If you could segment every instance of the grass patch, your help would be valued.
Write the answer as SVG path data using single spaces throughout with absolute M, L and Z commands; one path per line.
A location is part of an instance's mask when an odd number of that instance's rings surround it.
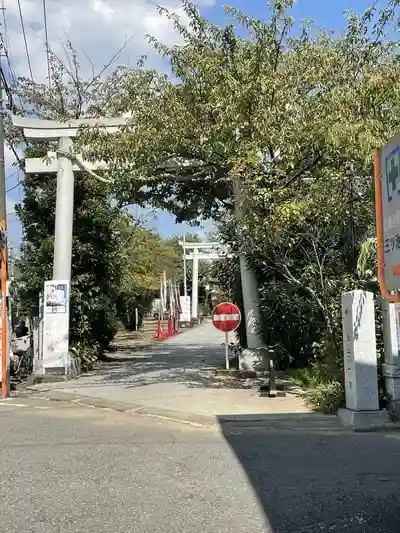
M 301 368 L 289 369 L 286 373 L 289 380 L 295 385 L 302 388 L 307 389 L 314 389 L 318 384 L 320 380 L 318 375 L 314 368 L 310 367 Z
M 325 380 L 321 378 L 321 374 L 316 367 L 311 366 L 306 368 L 294 369 L 290 369 L 287 373 L 289 381 L 305 390 L 305 398 L 308 405 L 317 411 L 328 413 L 336 413 L 338 409 L 344 405 L 344 392 L 343 385 L 338 381 L 334 379 Z

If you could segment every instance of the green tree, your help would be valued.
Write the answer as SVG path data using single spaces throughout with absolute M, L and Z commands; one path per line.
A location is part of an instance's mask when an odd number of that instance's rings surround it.
M 150 310 L 153 299 L 159 297 L 160 283 L 165 271 L 168 279 L 176 279 L 179 260 L 178 255 L 179 251 L 174 241 L 162 239 L 158 234 L 146 228 L 140 224 L 127 227 L 122 231 L 123 239 L 122 255 L 123 259 L 123 272 L 118 303 L 119 311 L 125 325 L 129 329 L 136 328 L 135 317 L 135 309 L 138 309 L 139 317 L 139 326 L 145 313 Z
M 107 348 L 115 333 L 117 324 L 116 320 L 115 303 L 118 292 L 122 266 L 120 251 L 120 242 L 116 232 L 118 223 L 123 217 L 118 209 L 112 206 L 109 193 L 102 183 L 97 182 L 83 173 L 76 173 L 75 180 L 74 231 L 72 265 L 71 319 L 70 337 L 72 344 L 89 345 L 102 351 Z M 24 248 L 19 265 L 24 299 L 33 314 L 37 311 L 39 294 L 43 289 L 44 281 L 52 278 L 53 243 L 56 187 L 55 175 L 26 175 L 23 185 L 25 199 L 16 208 L 21 221 L 25 236 Z M 25 155 L 43 155 L 37 150 L 29 149 Z
M 75 177 L 73 253 L 72 258 L 70 341 L 77 354 L 83 358 L 83 364 L 87 366 L 108 347 L 117 330 L 118 322 L 117 304 L 123 287 L 122 282 L 125 269 L 121 228 L 129 229 L 133 225 L 132 217 L 114 201 L 111 189 L 84 172 L 76 172 Z M 24 249 L 18 265 L 20 271 L 19 296 L 32 316 L 37 314 L 39 294 L 43 289 L 44 281 L 52 278 L 53 244 L 56 192 L 56 176 L 51 174 L 26 175 L 23 183 L 24 199 L 16 208 L 22 224 L 24 235 Z M 29 106 L 32 114 L 40 118 L 63 120 L 92 114 L 96 107 L 97 95 L 101 94 L 103 82 L 96 77 L 86 80 L 81 77 L 78 59 L 71 44 L 67 44 L 68 63 L 64 63 L 54 54 L 50 52 L 51 86 L 38 84 L 22 78 L 17 89 L 25 105 Z M 31 142 L 25 150 L 25 157 L 44 157 L 49 149 L 55 149 L 54 143 L 40 142 Z M 8 131 L 11 142 L 19 140 L 13 129 Z
M 265 342 L 279 342 L 288 359 L 335 361 L 328 372 L 321 362 L 320 369 L 336 378 L 333 368 L 340 362 L 340 292 L 364 283 L 357 275 L 356 264 L 361 245 L 371 234 L 373 223 L 370 178 L 371 155 L 374 148 L 382 144 L 400 129 L 399 94 L 395 89 L 400 72 L 396 45 L 389 36 L 397 26 L 398 1 L 380 11 L 375 3 L 362 14 L 347 13 L 347 27 L 342 33 L 320 30 L 307 23 L 299 29 L 290 15 L 292 0 L 269 1 L 269 19 L 265 22 L 248 16 L 235 8 L 226 8 L 232 22 L 221 28 L 203 19 L 191 2 L 182 2 L 190 25 L 185 26 L 173 12 L 161 9 L 183 36 L 183 46 L 169 47 L 151 38 L 156 49 L 169 61 L 172 76 L 140 67 L 119 72 L 120 90 L 113 99 L 110 93 L 108 110 L 113 113 L 131 112 L 132 119 L 115 143 L 104 133 L 83 137 L 89 157 L 98 158 L 102 153 L 115 162 L 116 192 L 123 201 L 135 198 L 171 210 L 179 220 L 196 220 L 200 217 L 212 217 L 221 223 L 221 230 L 237 252 L 245 255 L 258 278 Z M 234 198 L 241 211 L 240 220 L 234 221 Z M 236 264 L 230 279 L 238 278 Z
M 183 25 L 174 13 L 160 8 L 161 14 L 168 17 L 182 34 L 184 45 L 170 48 L 152 38 L 153 45 L 170 63 L 173 79 L 166 74 L 140 66 L 134 70 L 121 71 L 118 78 L 119 90 L 107 96 L 107 112 L 132 114 L 130 124 L 114 141 L 105 133 L 99 131 L 87 152 L 94 157 L 104 156 L 115 161 L 114 171 L 121 198 L 148 200 L 175 213 L 180 220 L 212 215 L 216 218 L 232 206 L 232 178 L 249 193 L 253 184 L 257 204 L 270 202 L 267 192 L 276 200 L 299 186 L 316 170 L 325 168 L 334 162 L 366 156 L 398 127 L 398 100 L 392 89 L 399 71 L 393 44 L 384 38 L 386 29 L 395 15 L 395 7 L 379 13 L 374 6 L 361 16 L 349 15 L 347 29 L 343 35 L 304 26 L 299 35 L 292 32 L 294 21 L 287 13 L 292 1 L 270 2 L 270 20 L 266 23 L 249 17 L 234 8 L 226 9 L 236 25 L 243 25 L 249 37 L 240 37 L 230 23 L 222 29 L 203 19 L 191 2 L 183 1 L 190 28 Z

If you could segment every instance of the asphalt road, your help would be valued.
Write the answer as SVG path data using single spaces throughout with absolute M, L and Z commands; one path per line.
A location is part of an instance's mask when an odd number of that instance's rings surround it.
M 152 418 L 133 416 L 110 411 L 21 398 L 0 405 L 0 533 L 103 533 L 175 533 L 309 533 L 330 532 L 371 533 L 400 533 L 400 434 L 352 434 L 341 429 L 332 421 L 277 417 L 261 424 L 241 422 L 226 424 L 221 430 L 195 428 Z

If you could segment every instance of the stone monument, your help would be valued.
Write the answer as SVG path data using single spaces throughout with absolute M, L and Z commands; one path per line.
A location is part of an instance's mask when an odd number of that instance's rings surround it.
M 342 311 L 343 333 L 344 361 L 346 408 L 339 410 L 338 415 L 343 424 L 352 426 L 356 430 L 365 430 L 385 425 L 389 420 L 388 412 L 379 410 L 376 342 L 375 325 L 374 298 L 372 293 L 360 290 L 357 290 L 342 294 Z

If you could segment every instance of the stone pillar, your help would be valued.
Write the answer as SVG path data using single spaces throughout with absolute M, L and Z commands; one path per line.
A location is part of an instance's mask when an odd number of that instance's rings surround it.
M 384 425 L 389 420 L 387 411 L 379 411 L 379 405 L 376 344 L 374 301 L 374 295 L 368 291 L 355 290 L 342 295 L 342 311 L 345 383 L 346 409 L 339 410 L 339 417 L 344 424 L 353 426 L 356 431 Z
M 383 322 L 384 353 L 385 359 L 383 366 L 383 373 L 385 380 L 386 391 L 389 399 L 389 408 L 394 418 L 400 418 L 400 359 L 399 355 L 400 341 L 400 305 L 391 303 L 384 300 L 382 304 Z

